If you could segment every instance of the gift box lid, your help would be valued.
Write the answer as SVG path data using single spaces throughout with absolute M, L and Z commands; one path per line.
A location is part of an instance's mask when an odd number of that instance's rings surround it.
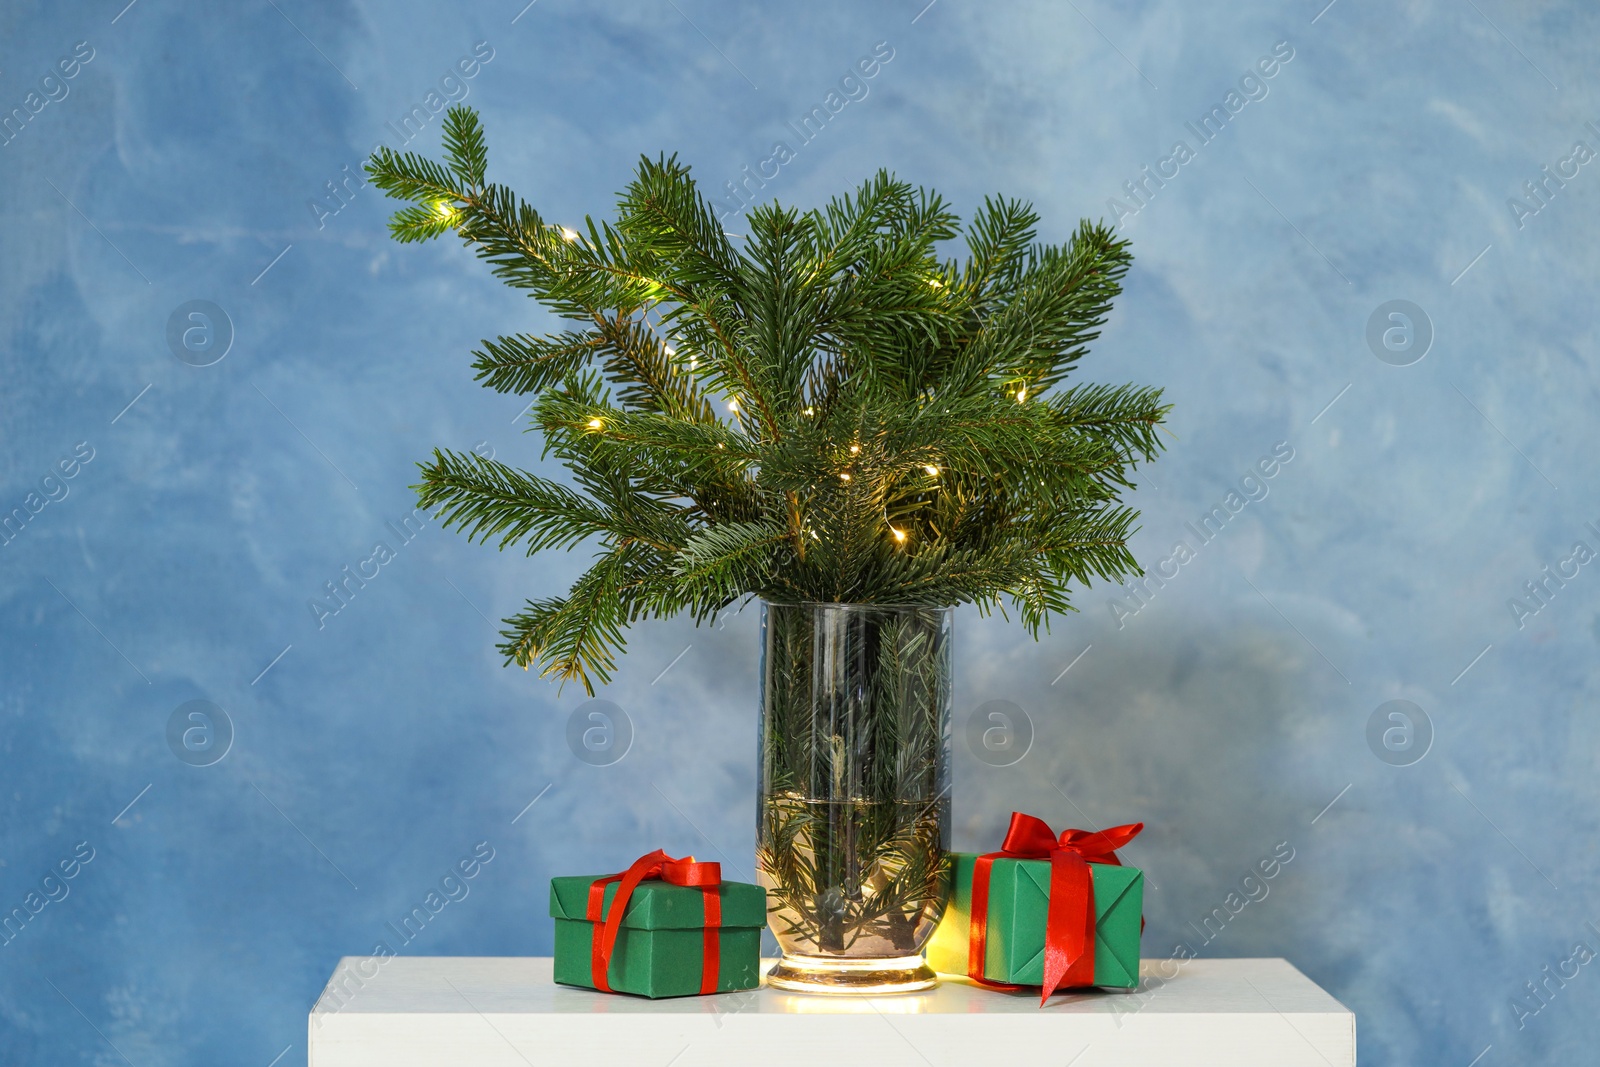
M 697 887 L 679 886 L 653 879 L 640 882 L 628 903 L 621 926 L 633 929 L 698 929 L 704 926 L 703 890 Z M 747 928 L 764 926 L 766 921 L 766 896 L 764 888 L 753 884 L 725 881 L 715 888 L 721 899 L 721 927 L 726 928 Z M 606 875 L 556 877 L 551 879 L 550 914 L 553 918 L 587 921 L 587 907 L 591 883 Z M 620 883 L 612 882 L 605 887 L 602 914 L 609 908 Z

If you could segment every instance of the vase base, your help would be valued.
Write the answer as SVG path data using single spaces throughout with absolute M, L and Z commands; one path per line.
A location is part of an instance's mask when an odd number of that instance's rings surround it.
M 856 959 L 785 954 L 767 974 L 766 983 L 769 987 L 789 992 L 837 995 L 878 995 L 924 991 L 936 987 L 937 976 L 921 955 L 887 958 Z

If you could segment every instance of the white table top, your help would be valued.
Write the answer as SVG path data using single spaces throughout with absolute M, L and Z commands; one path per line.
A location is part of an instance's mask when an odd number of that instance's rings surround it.
M 1283 959 L 1144 961 L 1140 991 L 1058 994 L 1041 1010 L 1037 992 L 999 993 L 949 975 L 930 993 L 869 997 L 803 996 L 768 990 L 656 1001 L 553 985 L 549 957 L 350 957 L 343 959 L 309 1017 L 310 1067 L 429 1067 L 433 1065 L 632 1064 L 638 1067 L 681 1067 L 764 1062 L 804 1063 L 989 1067 L 998 1049 L 1019 1067 L 1044 1054 L 1052 1066 L 1215 1064 L 1228 1067 L 1344 1067 L 1355 1064 L 1355 1016 Z

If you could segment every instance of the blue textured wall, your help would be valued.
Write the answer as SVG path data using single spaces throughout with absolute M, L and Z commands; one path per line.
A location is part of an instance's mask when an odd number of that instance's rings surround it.
M 1127 854 L 1151 875 L 1146 955 L 1285 955 L 1358 1012 L 1364 1063 L 1482 1064 L 1584 1061 L 1600 1038 L 1600 977 L 1575 945 L 1599 949 L 1595 694 L 1600 595 L 1595 406 L 1600 168 L 1574 142 L 1600 149 L 1592 7 L 1552 2 L 1018 4 L 906 1 L 762 8 L 718 0 L 609 4 L 604 15 L 566 0 L 429 3 L 116 1 L 0 8 L 3 386 L 0 509 L 22 508 L 0 549 L 0 910 L 23 909 L 0 945 L 0 1063 L 301 1064 L 306 1011 L 339 955 L 368 952 L 463 859 L 492 854 L 401 951 L 428 954 L 547 953 L 546 878 L 603 869 L 655 845 L 720 858 L 747 875 L 753 836 L 754 611 L 706 631 L 678 622 L 640 626 L 608 692 L 633 723 L 632 750 L 609 767 L 575 759 L 566 728 L 582 697 L 498 664 L 493 621 L 568 580 L 582 560 L 498 555 L 431 526 L 402 540 L 416 461 L 440 444 L 534 465 L 539 445 L 516 425 L 520 402 L 474 386 L 467 353 L 480 337 L 551 324 L 453 243 L 399 248 L 384 235 L 387 205 L 371 187 L 327 191 L 419 104 L 428 120 L 414 146 L 438 150 L 426 93 L 466 95 L 489 125 L 493 172 L 562 221 L 605 212 L 640 152 L 677 151 L 714 187 L 793 148 L 763 194 L 810 206 L 886 165 L 971 207 L 990 191 L 1033 199 L 1058 240 L 1084 215 L 1118 217 L 1138 260 L 1086 376 L 1167 386 L 1175 440 L 1139 490 L 1138 556 L 1169 576 L 1139 593 L 1098 587 L 1038 645 L 1002 620 L 961 613 L 957 734 L 985 701 L 1012 701 L 1032 719 L 1032 750 L 1008 768 L 957 745 L 957 845 L 994 842 L 1012 806 L 1078 826 L 1141 819 L 1150 827 Z M 809 144 L 789 127 L 881 41 L 892 56 Z M 201 331 L 170 347 L 168 318 L 193 299 L 218 304 L 235 334 L 223 360 Z M 225 709 L 233 745 L 209 767 L 204 720 L 169 745 L 169 719 L 192 699 Z M 1413 301 L 1413 337 L 1368 344 L 1369 317 L 1389 300 Z M 373 574 L 335 616 L 307 607 L 346 566 Z M 1258 860 L 1293 849 L 1271 881 L 1244 881 Z M 1369 718 L 1390 699 L 1421 708 L 1406 721 Z M 1216 104 L 1229 121 L 1206 141 L 1192 129 Z M 1278 446 L 1273 478 L 1241 481 Z M 444 78 L 483 43 L 471 79 Z

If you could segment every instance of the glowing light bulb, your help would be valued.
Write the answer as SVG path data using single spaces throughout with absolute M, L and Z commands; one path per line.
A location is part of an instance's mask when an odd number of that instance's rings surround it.
M 938 466 L 930 465 L 925 465 L 924 468 L 925 472 L 931 476 L 936 476 L 940 473 L 940 469 Z
M 848 482 L 851 480 L 851 475 L 848 473 L 841 473 L 839 476 L 841 481 Z
M 860 450 L 859 444 L 852 444 L 850 447 L 851 454 L 859 454 Z
M 1019 404 L 1024 402 L 1027 395 L 1027 390 L 1025 386 L 1017 391 L 1016 399 Z
M 814 408 L 808 406 L 804 411 L 804 415 L 810 417 L 814 415 Z
M 937 279 L 929 279 L 929 286 L 936 289 L 943 287 L 943 283 Z
M 905 531 L 891 526 L 890 529 L 893 536 L 896 541 L 902 543 L 906 540 L 907 535 Z
M 603 428 L 603 423 L 601 419 L 597 418 L 592 418 L 587 424 L 589 429 L 598 430 Z
M 736 397 L 729 400 L 727 407 L 730 412 L 737 413 L 739 410 L 739 403 Z
M 560 230 L 563 239 L 569 243 L 576 242 L 579 236 L 577 232 L 567 227 L 562 226 Z

